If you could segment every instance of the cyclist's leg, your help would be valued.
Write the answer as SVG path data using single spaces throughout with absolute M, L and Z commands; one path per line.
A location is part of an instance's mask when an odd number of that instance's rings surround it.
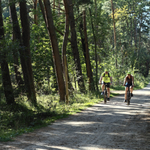
M 107 87 L 107 96 L 109 99 L 110 95 L 110 89 L 111 88 Z
M 133 90 L 133 86 L 130 86 L 130 91 L 132 94 Z
M 102 93 L 104 91 L 104 87 L 105 87 L 103 82 L 101 87 L 102 89 Z
M 131 97 L 132 95 L 133 97 L 133 86 L 130 86 Z
M 127 100 L 127 95 L 128 87 L 125 87 L 125 100 Z
M 104 93 L 104 90 L 105 86 L 103 82 L 101 87 L 102 89 L 101 95 L 105 94 Z
M 110 83 L 108 83 L 107 86 L 107 97 L 109 101 L 110 98 Z

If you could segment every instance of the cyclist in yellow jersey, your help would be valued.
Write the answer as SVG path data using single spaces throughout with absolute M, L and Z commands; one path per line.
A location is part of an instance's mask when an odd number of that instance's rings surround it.
M 104 83 L 108 83 L 107 86 L 108 98 L 107 99 L 109 102 L 110 98 L 109 99 L 110 95 L 110 86 L 112 83 L 112 77 L 108 70 L 106 69 L 105 68 L 105 72 L 102 73 L 99 81 L 99 84 L 102 84 L 101 88 L 102 86 L 102 91 L 101 95 L 105 94 L 104 93 L 103 90 L 104 92 L 104 86 L 105 88 Z

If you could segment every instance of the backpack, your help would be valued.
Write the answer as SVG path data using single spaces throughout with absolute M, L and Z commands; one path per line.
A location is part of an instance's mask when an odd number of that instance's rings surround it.
M 109 71 L 108 73 L 108 77 L 110 77 Z M 105 73 L 104 72 L 103 77 L 105 77 Z

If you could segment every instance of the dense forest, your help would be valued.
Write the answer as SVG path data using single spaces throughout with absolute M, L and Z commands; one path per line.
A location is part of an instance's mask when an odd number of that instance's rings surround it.
M 5 106 L 13 106 L 13 108 L 24 101 L 30 102 L 34 107 L 39 107 L 39 99 L 41 100 L 43 95 L 50 95 L 53 101 L 58 98 L 60 103 L 68 104 L 76 93 L 83 95 L 89 93 L 99 92 L 99 87 L 98 83 L 101 73 L 107 68 L 113 77 L 113 86 L 122 86 L 124 78 L 127 72 L 131 71 L 135 78 L 135 86 L 139 86 L 139 84 L 144 84 L 145 79 L 148 78 L 150 66 L 150 47 L 149 28 L 150 23 L 149 19 L 150 5 L 150 0 L 145 0 L 141 1 L 137 0 L 56 0 L 0 0 L 0 62 L 1 66 L 0 73 L 0 102 Z M 51 101 L 48 106 L 51 107 Z

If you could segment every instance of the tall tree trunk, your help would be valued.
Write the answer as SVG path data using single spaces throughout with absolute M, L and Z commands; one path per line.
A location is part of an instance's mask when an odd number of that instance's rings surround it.
M 8 64 L 6 60 L 6 53 L 3 48 L 3 44 L 2 44 L 4 41 L 3 42 L 4 38 L 4 29 L 2 14 L 2 9 L 1 0 L 0 1 L 0 42 L 1 40 L 0 45 L 0 55 L 1 67 L 2 75 L 2 79 L 4 90 L 5 95 L 6 99 L 6 101 L 8 105 L 16 103 L 15 102 L 15 101 L 13 93 L 13 88 L 12 88 L 10 76 L 9 71 Z
M 65 93 L 66 95 L 65 89 L 65 85 L 63 77 L 63 71 L 61 62 L 61 58 L 59 54 L 59 51 L 57 39 L 55 31 L 55 27 L 54 26 L 52 14 L 51 7 L 49 0 L 42 0 L 44 1 L 45 11 L 46 20 L 47 24 L 46 23 L 49 34 L 49 36 L 51 40 L 53 52 L 53 57 L 55 66 L 55 70 L 57 75 L 57 79 L 59 90 L 60 97 L 60 101 L 65 101 Z
M 86 12 L 84 9 L 83 14 L 83 28 L 84 32 L 85 44 L 85 53 L 84 51 L 85 55 L 85 60 L 86 64 L 87 76 L 89 80 L 89 89 L 90 91 L 94 91 L 95 89 L 93 79 L 93 75 L 91 67 L 91 65 L 89 53 L 88 42 L 87 34 L 86 19 Z
M 63 0 L 65 8 L 65 13 L 66 17 L 65 22 L 65 31 L 63 43 L 62 50 L 63 67 L 64 76 L 65 78 L 66 92 L 66 103 L 68 103 L 69 96 L 68 87 L 68 69 L 67 64 L 66 51 L 68 38 L 69 32 L 69 7 L 68 2 L 67 0 Z
M 15 4 L 13 0 L 9 0 L 10 6 L 10 14 L 13 26 L 13 39 L 14 43 L 16 41 L 20 41 L 21 36 L 20 33 L 20 29 L 18 23 L 16 11 Z M 19 88 L 23 90 L 24 84 L 22 77 L 21 79 L 21 74 L 18 69 L 19 69 L 18 54 L 18 50 L 14 49 L 16 50 L 13 50 L 14 62 L 14 67 L 16 78 L 17 83 L 19 87 Z M 19 32 L 19 37 L 18 35 Z
M 38 24 L 37 21 L 37 16 L 38 18 L 37 13 L 37 1 L 39 0 L 33 0 L 34 6 L 34 23 L 37 24 Z
M 114 38 L 114 49 L 116 57 L 116 68 L 117 66 L 117 51 L 116 38 L 116 31 L 115 22 L 114 11 L 113 0 L 111 0 L 111 6 L 113 18 L 113 24 Z
M 23 72 L 24 82 L 25 80 L 25 86 L 28 98 L 29 99 L 30 99 L 29 92 L 28 92 L 30 88 L 29 89 L 29 84 L 30 82 L 28 78 L 28 72 L 27 74 L 28 70 L 28 67 L 26 61 L 26 57 L 25 59 L 26 55 L 25 52 L 23 48 L 24 47 L 23 45 L 20 29 L 19 22 L 18 22 L 16 10 L 15 5 L 13 0 L 10 0 L 10 7 L 12 15 L 13 27 L 13 29 L 16 40 L 18 40 L 20 43 L 19 51 L 20 55 L 21 64 Z
M 134 30 L 134 38 L 135 48 L 137 51 L 137 19 L 135 15 L 134 18 L 134 22 L 133 20 L 134 24 L 133 22 Z M 135 7 L 133 5 L 133 10 L 135 13 Z
M 45 23 L 46 25 L 46 20 L 45 16 L 44 7 L 42 1 L 43 0 L 39 0 L 39 2 L 42 13 Z
M 79 88 L 81 92 L 85 93 L 85 87 L 83 78 L 81 66 L 80 61 L 79 53 L 77 43 L 77 37 L 75 27 L 75 22 L 74 18 L 73 7 L 72 0 L 68 0 L 69 8 L 69 18 L 71 30 L 71 45 L 73 53 L 75 64 L 76 65 L 77 77 Z
M 137 50 L 137 24 L 136 17 L 134 17 L 134 39 L 135 47 Z
M 139 43 L 138 50 L 138 55 L 137 59 L 138 63 L 138 68 L 140 68 L 141 64 L 140 58 L 141 52 L 142 42 L 141 41 L 141 37 L 142 23 L 143 19 L 142 14 L 140 14 L 141 16 L 139 26 L 139 41 L 138 45 Z
M 35 90 L 33 76 L 32 68 L 31 63 L 30 46 L 30 30 L 28 18 L 28 14 L 26 4 L 26 0 L 22 0 L 20 3 L 20 14 L 21 18 L 22 32 L 23 46 L 24 44 L 25 57 L 24 55 L 26 63 L 25 65 L 26 69 L 26 70 L 25 74 L 27 90 L 27 95 L 29 100 L 31 100 L 32 104 L 36 105 L 37 104 Z
M 96 46 L 97 48 L 96 43 L 96 36 L 94 31 L 94 27 L 92 17 L 91 10 L 89 7 L 89 10 L 91 21 L 92 30 L 94 39 L 94 43 L 95 47 L 94 45 L 95 57 L 96 71 L 96 89 L 98 92 L 98 65 L 97 60 L 98 62 L 97 55 L 97 50 Z
M 58 90 L 57 79 L 55 69 L 53 58 L 51 58 L 52 60 L 53 74 L 54 79 L 53 80 L 53 86 L 52 86 L 56 91 L 56 93 L 59 89 Z M 46 19 L 44 8 L 43 3 L 41 0 L 39 0 L 39 2 L 42 13 L 45 23 L 46 24 L 47 24 Z

